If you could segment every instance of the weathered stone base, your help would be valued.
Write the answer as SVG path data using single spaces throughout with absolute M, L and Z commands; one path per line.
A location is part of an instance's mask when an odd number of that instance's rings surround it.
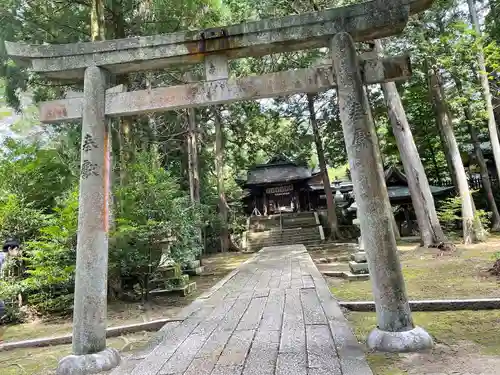
M 116 367 L 120 363 L 121 359 L 119 352 L 113 348 L 107 348 L 100 352 L 92 354 L 79 356 L 77 355 L 69 355 L 60 360 L 56 371 L 56 375 L 78 375 L 95 374 L 104 371 L 108 371 Z
M 195 291 L 197 290 L 196 282 L 191 282 L 183 286 L 165 289 L 155 289 L 150 291 L 151 296 L 152 295 L 161 295 L 172 294 L 179 295 L 184 297 L 190 294 Z
M 358 263 L 366 263 L 367 261 L 366 252 L 362 251 L 359 251 L 359 252 L 351 254 L 351 260 Z
M 192 269 L 187 269 L 183 271 L 186 274 L 190 276 L 194 276 L 201 275 L 203 272 L 205 267 L 204 266 L 200 266 Z
M 189 261 L 184 264 L 182 268 L 185 270 L 188 270 L 195 269 L 201 266 L 201 264 L 200 260 L 192 260 L 194 261 Z
M 422 328 L 418 326 L 409 331 L 397 332 L 393 332 L 383 331 L 377 328 L 374 329 L 369 335 L 367 341 L 367 345 L 369 349 L 382 352 L 391 352 L 396 353 L 413 352 L 427 350 L 433 348 L 434 344 L 432 337 Z
M 321 271 L 321 274 L 325 276 L 334 277 L 340 277 L 345 279 L 349 281 L 359 281 L 368 280 L 370 277 L 368 273 L 362 274 L 354 274 L 351 272 L 347 271 L 331 271 L 327 270 L 325 271 Z
M 358 263 L 354 261 L 350 261 L 352 262 L 349 262 L 349 267 L 352 273 L 355 274 L 364 274 L 369 273 L 368 264 L 369 263 Z
M 360 281 L 369 280 L 370 277 L 368 273 L 355 274 L 351 272 L 344 272 L 344 274 L 343 276 L 346 280 L 351 281 Z

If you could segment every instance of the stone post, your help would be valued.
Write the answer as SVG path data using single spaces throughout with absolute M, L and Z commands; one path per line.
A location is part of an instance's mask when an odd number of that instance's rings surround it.
M 364 245 L 362 233 L 358 238 L 358 243 L 359 251 L 365 251 L 365 247 Z
M 108 121 L 105 117 L 105 94 L 109 78 L 107 72 L 96 66 L 86 69 L 84 79 L 84 94 L 82 128 L 78 229 L 73 326 L 73 355 L 64 358 L 60 361 L 57 371 L 57 375 L 85 374 L 109 370 L 119 364 L 120 356 L 115 349 L 106 349 L 107 289 L 108 261 L 108 238 L 110 159 Z
M 377 144 L 371 132 L 374 128 L 368 106 L 354 42 L 349 34 L 343 32 L 334 36 L 331 43 L 331 49 L 334 69 L 337 79 L 340 114 L 347 151 L 357 207 L 357 216 L 360 222 L 363 243 L 369 247 L 366 249 L 377 315 L 378 327 L 371 332 L 366 343 L 372 349 L 383 351 L 398 352 L 427 349 L 433 346 L 433 341 L 430 335 L 422 328 L 414 326 L 406 293 L 405 285 L 397 252 L 396 242 L 392 231 L 390 214 L 386 208 L 387 190 L 379 172 Z
M 366 253 L 362 233 L 358 239 L 358 252 L 351 254 L 351 260 L 349 263 L 350 271 L 355 275 L 364 275 L 369 273 Z M 357 218 L 353 220 L 353 224 L 360 228 L 360 220 Z

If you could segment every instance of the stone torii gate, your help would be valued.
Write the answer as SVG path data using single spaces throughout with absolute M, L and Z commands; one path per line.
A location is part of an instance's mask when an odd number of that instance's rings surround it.
M 29 45 L 6 42 L 7 52 L 15 61 L 52 80 L 73 82 L 84 80 L 83 96 L 40 103 L 40 119 L 44 124 L 82 119 L 81 170 L 73 335 L 73 353 L 59 362 L 58 374 L 79 374 L 107 370 L 117 365 L 120 359 L 116 351 L 106 348 L 106 310 L 107 300 L 109 165 L 110 152 L 108 126 L 109 118 L 286 95 L 303 92 L 315 92 L 336 87 L 338 94 L 341 118 L 364 242 L 367 246 L 367 255 L 377 313 L 378 324 L 368 337 L 369 348 L 385 351 L 407 351 L 427 348 L 433 345 L 432 339 L 424 329 L 414 326 L 406 293 L 390 218 L 385 202 L 387 191 L 382 175 L 374 126 L 364 85 L 408 78 L 412 74 L 408 57 L 366 60 L 357 55 L 354 42 L 367 41 L 398 34 L 404 29 L 410 15 L 427 9 L 434 0 L 376 0 L 360 4 L 311 13 L 246 23 L 227 27 L 127 39 L 60 45 Z M 228 78 L 228 60 L 252 56 L 263 56 L 273 53 L 330 47 L 333 65 L 232 79 Z M 172 65 L 205 63 L 206 81 L 125 93 L 121 86 L 109 88 L 114 76 L 140 71 L 165 69 Z

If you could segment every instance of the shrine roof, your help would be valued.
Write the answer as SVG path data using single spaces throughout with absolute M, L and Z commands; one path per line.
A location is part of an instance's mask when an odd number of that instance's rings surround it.
M 411 194 L 410 194 L 408 186 L 388 186 L 387 188 L 390 201 L 391 200 L 395 200 L 411 198 Z M 430 186 L 431 192 L 433 196 L 438 196 L 449 192 L 455 188 L 452 186 L 443 187 L 435 186 Z
M 330 185 L 333 191 L 337 191 L 338 190 L 342 192 L 347 192 L 352 191 L 353 187 L 353 185 L 351 181 L 342 181 L 339 183 L 331 183 Z M 324 188 L 323 184 L 313 183 L 309 183 L 308 185 L 310 190 L 313 191 L 320 191 L 324 190 Z
M 407 177 L 397 166 L 390 166 L 384 169 L 384 174 L 387 188 L 390 199 L 393 200 L 410 199 L 411 197 L 408 186 Z M 333 191 L 339 190 L 342 192 L 349 192 L 353 190 L 353 183 L 350 181 L 342 181 L 336 184 L 334 182 L 331 186 Z M 448 187 L 430 186 L 432 194 L 438 196 L 452 190 L 454 187 Z M 310 183 L 309 188 L 313 191 L 323 191 L 323 184 L 313 183 L 315 184 Z
M 258 185 L 280 183 L 284 183 L 294 181 L 310 179 L 312 176 L 311 170 L 307 167 L 298 164 L 282 154 L 279 154 L 272 157 L 265 163 L 256 165 L 250 168 L 247 172 L 246 180 L 240 182 L 246 185 Z
M 164 69 L 172 65 L 201 63 L 206 55 L 223 53 L 231 59 L 253 56 L 262 56 L 275 53 L 325 47 L 333 35 L 342 31 L 349 32 L 356 42 L 382 38 L 400 33 L 404 28 L 410 15 L 425 10 L 432 4 L 433 0 L 375 0 L 362 3 L 315 12 L 250 22 L 231 26 L 142 37 L 135 37 L 105 41 L 55 45 L 33 45 L 11 42 L 5 42 L 6 51 L 11 58 L 50 78 L 59 79 L 82 80 L 84 69 L 90 66 L 100 66 L 117 75 L 140 71 Z
M 387 189 L 389 197 L 391 203 L 397 204 L 398 202 L 403 203 L 406 201 L 411 203 L 411 197 L 408 186 L 388 186 Z M 431 192 L 433 196 L 438 197 L 446 194 L 455 188 L 452 186 L 443 187 L 435 186 L 430 186 Z M 349 211 L 353 211 L 357 210 L 357 206 L 356 201 L 350 205 Z
M 393 165 L 391 166 L 390 166 L 384 170 L 384 174 L 387 187 L 388 186 L 407 186 L 408 184 L 406 175 L 397 167 Z
M 307 179 L 311 177 L 310 171 L 306 167 L 288 166 L 277 167 L 275 166 L 269 166 L 271 167 L 262 168 L 251 171 L 248 172 L 246 184 L 249 185 L 257 185 L 275 183 L 281 183 Z

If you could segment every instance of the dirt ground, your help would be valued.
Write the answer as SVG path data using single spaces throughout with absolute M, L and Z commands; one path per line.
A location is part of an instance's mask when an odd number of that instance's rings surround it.
M 500 374 L 500 311 L 419 312 L 412 315 L 416 324 L 423 327 L 433 336 L 437 346 L 430 352 L 406 354 L 393 354 L 367 353 L 368 360 L 375 375 L 477 375 L 489 375 Z M 452 253 L 443 253 L 438 250 L 419 248 L 416 243 L 401 242 L 398 247 L 408 294 L 411 299 L 450 299 L 500 297 L 500 281 L 486 272 L 494 262 L 495 255 L 500 249 L 500 236 L 493 236 L 485 243 L 468 246 L 458 245 L 457 250 Z M 336 278 L 327 278 L 333 294 L 340 300 L 358 301 L 373 300 L 370 281 L 360 281 L 350 282 Z M 352 324 L 359 341 L 363 343 L 368 334 L 376 325 L 376 315 L 372 313 L 347 312 L 346 316 Z M 330 251 L 311 255 L 316 258 L 324 257 L 335 258 L 335 251 Z M 347 268 L 347 262 L 337 262 L 340 268 Z
M 190 303 L 205 291 L 209 289 L 231 271 L 253 255 L 252 254 L 242 253 L 213 254 L 202 261 L 205 268 L 203 275 L 189 278 L 197 283 L 197 291 L 187 297 L 168 296 L 160 297 L 154 297 L 150 304 L 146 307 L 138 303 L 113 302 L 108 305 L 108 323 L 109 327 L 143 322 L 157 319 L 174 317 L 181 309 Z M 21 349 L 5 352 L 0 352 L 0 375 L 52 375 L 59 359 L 71 353 L 71 345 L 63 345 L 54 347 Z M 24 324 L 9 326 L 5 333 L 3 338 L 5 342 L 57 336 L 71 333 L 71 318 L 59 318 L 47 320 L 39 320 Z M 149 332 L 140 332 L 135 334 L 109 339 L 107 344 L 124 352 L 139 348 L 145 344 L 153 333 Z

